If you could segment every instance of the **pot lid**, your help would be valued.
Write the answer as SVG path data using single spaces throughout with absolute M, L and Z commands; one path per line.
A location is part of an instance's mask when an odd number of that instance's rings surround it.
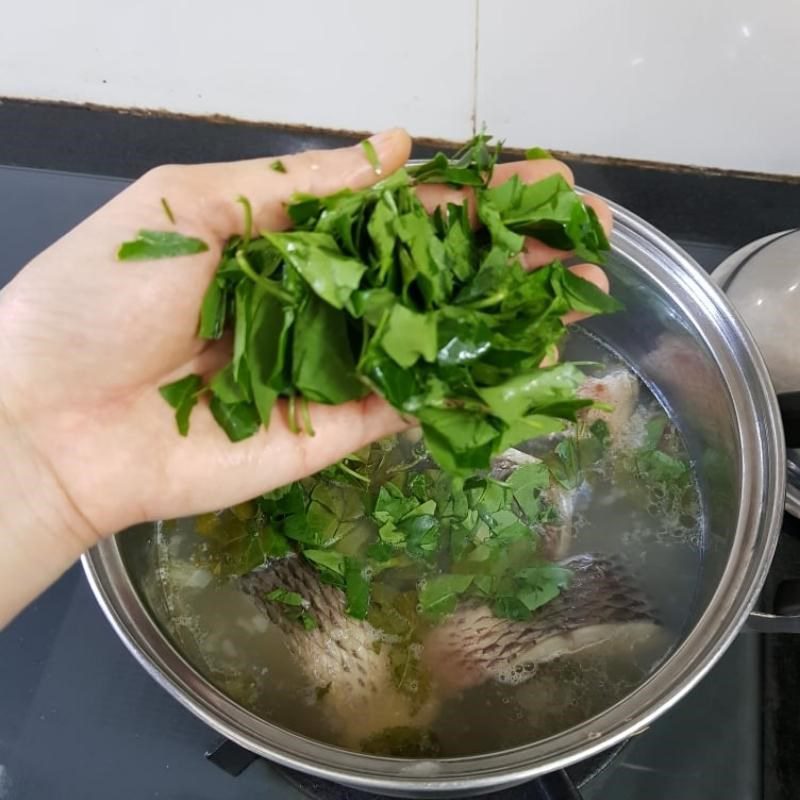
M 800 354 L 795 333 L 798 329 L 797 318 L 800 311 L 800 228 L 769 235 L 745 246 L 730 256 L 717 267 L 712 276 L 739 312 L 753 335 L 764 358 L 776 392 L 786 398 L 800 392 Z M 790 447 L 787 452 L 789 461 L 786 508 L 793 516 L 800 518 L 800 449 Z

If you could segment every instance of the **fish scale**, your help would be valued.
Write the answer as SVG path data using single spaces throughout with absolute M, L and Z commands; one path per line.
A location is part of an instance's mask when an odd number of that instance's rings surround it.
M 430 633 L 425 643 L 426 664 L 437 679 L 453 688 L 465 688 L 491 679 L 502 680 L 515 670 L 524 671 L 526 667 L 597 645 L 619 635 L 626 626 L 636 624 L 656 628 L 659 624 L 658 616 L 645 596 L 619 563 L 608 557 L 583 553 L 560 561 L 560 565 L 572 570 L 573 576 L 568 588 L 551 601 L 535 611 L 530 620 L 518 621 L 496 618 L 488 606 L 477 603 L 463 604 Z
M 315 570 L 298 556 L 289 556 L 242 577 L 240 583 L 245 592 L 251 595 L 259 609 L 283 632 L 285 644 L 307 679 L 320 690 L 319 707 L 346 746 L 359 748 L 365 740 L 388 729 L 407 727 L 424 728 L 430 725 L 439 707 L 439 699 L 433 698 L 422 704 L 415 704 L 394 686 L 386 639 L 366 621 L 354 619 L 346 614 L 344 594 L 338 588 L 321 582 Z M 283 613 L 280 603 L 267 600 L 266 596 L 275 589 L 284 589 L 299 593 L 308 604 L 307 610 L 314 616 L 318 627 L 309 631 Z
M 314 568 L 295 555 L 285 558 L 242 578 L 240 583 L 262 611 L 283 631 L 286 645 L 309 680 L 325 691 L 319 703 L 348 746 L 358 747 L 366 739 L 390 728 L 430 726 L 448 694 L 491 680 L 504 681 L 511 674 L 530 676 L 536 664 L 607 642 L 631 626 L 657 629 L 658 618 L 650 603 L 619 562 L 607 557 L 583 553 L 557 562 L 573 572 L 573 579 L 560 595 L 534 612 L 529 621 L 515 621 L 494 616 L 487 605 L 465 602 L 429 634 L 424 643 L 423 659 L 439 689 L 420 708 L 394 686 L 387 646 L 375 646 L 385 638 L 367 622 L 346 616 L 344 595 L 338 588 L 320 582 Z M 279 588 L 299 593 L 319 624 L 310 632 L 282 613 L 280 604 L 266 599 L 267 594 Z

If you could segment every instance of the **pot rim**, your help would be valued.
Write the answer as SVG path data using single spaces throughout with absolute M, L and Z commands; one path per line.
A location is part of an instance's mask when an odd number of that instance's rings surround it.
M 160 686 L 217 732 L 247 749 L 290 768 L 365 790 L 403 793 L 477 791 L 523 782 L 589 757 L 641 732 L 691 690 L 719 659 L 736 636 L 756 602 L 774 554 L 783 513 L 785 485 L 785 451 L 777 402 L 765 365 L 746 327 L 720 290 L 690 256 L 651 225 L 615 203 L 607 201 L 614 212 L 615 228 L 611 237 L 612 248 L 619 253 L 649 251 L 670 265 L 664 274 L 655 277 L 664 289 L 666 280 L 681 291 L 669 295 L 702 336 L 727 382 L 738 427 L 738 446 L 742 457 L 737 528 L 725 569 L 704 612 L 680 644 L 639 687 L 602 713 L 557 735 L 506 751 L 473 756 L 432 760 L 407 760 L 354 753 L 310 739 L 268 722 L 247 711 L 202 677 L 177 651 L 151 617 L 130 580 L 114 539 L 107 539 L 81 558 L 89 584 L 109 622 L 132 654 Z

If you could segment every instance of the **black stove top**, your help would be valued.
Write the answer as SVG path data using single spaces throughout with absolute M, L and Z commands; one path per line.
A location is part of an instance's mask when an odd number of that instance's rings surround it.
M 259 758 L 234 778 L 203 756 L 218 745 L 221 738 L 160 689 L 120 643 L 95 602 L 79 567 L 75 567 L 0 634 L 0 800 L 107 799 L 231 800 L 260 797 L 283 800 L 311 797 L 340 800 L 365 796 L 299 780 Z M 786 715 L 786 697 L 774 682 L 775 664 L 787 665 L 794 650 L 766 644 L 772 637 L 743 632 L 719 663 L 692 693 L 623 748 L 611 764 L 580 787 L 585 800 L 648 798 L 654 800 L 760 799 L 798 796 L 800 790 L 785 763 L 771 750 L 778 746 L 775 730 L 785 737 L 797 733 L 796 714 Z M 124 180 L 16 167 L 0 167 L 0 286 L 30 258 L 125 186 Z M 709 270 L 744 241 L 722 235 L 689 237 L 680 213 L 673 230 L 662 224 Z M 616 168 L 587 165 L 584 183 L 615 196 L 598 182 L 618 187 Z M 519 799 L 540 796 L 522 787 L 502 796 Z M 580 765 L 570 771 L 577 782 L 587 773 Z M 91 171 L 91 156 L 86 154 L 78 168 Z M 644 189 L 630 184 L 634 194 Z

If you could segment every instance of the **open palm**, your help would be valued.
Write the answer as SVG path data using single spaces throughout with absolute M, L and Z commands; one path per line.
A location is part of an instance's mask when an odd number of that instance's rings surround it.
M 224 340 L 211 344 L 196 338 L 198 310 L 228 236 L 241 232 L 243 218 L 237 195 L 251 200 L 256 229 L 280 230 L 288 225 L 283 203 L 296 191 L 325 195 L 343 187 L 362 188 L 378 179 L 361 147 L 308 153 L 282 159 L 286 173 L 268 169 L 273 158 L 225 164 L 160 167 L 143 177 L 29 264 L 0 295 L 0 412 L 25 433 L 39 465 L 60 488 L 94 535 L 105 535 L 139 521 L 197 513 L 227 506 L 313 472 L 373 440 L 402 429 L 407 424 L 377 396 L 339 406 L 313 406 L 314 438 L 290 433 L 284 407 L 279 404 L 269 428 L 243 442 L 231 443 L 202 403 L 193 413 L 190 437 L 177 436 L 172 411 L 160 397 L 156 388 L 190 372 L 211 375 L 230 358 L 230 343 Z M 115 254 L 120 243 L 133 238 L 139 229 L 176 230 L 207 242 L 208 252 L 157 261 L 119 262 Z M 409 137 L 399 129 L 372 138 L 385 175 L 405 164 L 410 151 Z M 498 166 L 495 181 L 506 180 L 512 171 L 531 182 L 559 170 L 571 181 L 569 169 L 552 159 Z M 524 256 L 532 268 L 551 260 L 559 254 L 531 240 Z M 428 207 L 453 198 L 453 190 L 428 186 L 418 190 Z M 608 284 L 599 268 L 583 265 L 574 269 L 603 288 Z M 588 198 L 607 230 L 611 223 L 609 210 L 599 200 Z M 162 197 L 175 217 L 169 221 Z

